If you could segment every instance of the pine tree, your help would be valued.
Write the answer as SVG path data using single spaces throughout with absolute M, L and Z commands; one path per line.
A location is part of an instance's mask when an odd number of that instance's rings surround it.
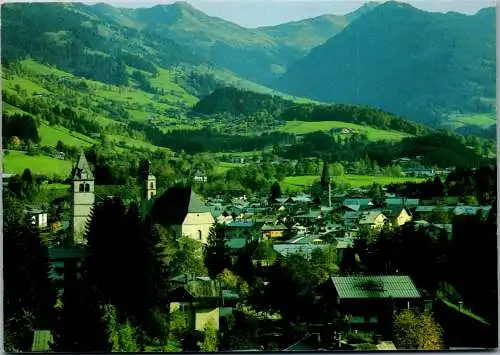
M 215 223 L 210 230 L 205 251 L 205 264 L 208 270 L 210 278 L 214 278 L 226 268 L 230 268 L 231 266 L 230 251 L 226 244 L 226 226 L 216 223 Z
M 48 250 L 41 240 L 39 232 L 29 221 L 23 210 L 22 204 L 16 199 L 7 195 L 3 202 L 4 225 L 3 234 L 4 242 L 3 246 L 4 264 L 3 274 L 4 282 L 4 308 L 5 330 L 8 336 L 12 350 L 31 351 L 33 331 L 38 328 L 51 328 L 52 308 L 55 302 L 55 290 L 49 277 L 50 267 Z

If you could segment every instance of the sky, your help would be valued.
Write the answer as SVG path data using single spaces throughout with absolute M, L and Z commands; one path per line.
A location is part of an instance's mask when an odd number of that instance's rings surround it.
M 325 14 L 344 14 L 355 10 L 366 2 L 362 0 L 186 0 L 193 6 L 211 16 L 219 17 L 246 27 L 272 26 L 282 23 L 314 17 Z M 402 2 L 409 3 L 415 7 L 424 10 L 441 12 L 454 11 L 469 14 L 473 14 L 482 8 L 496 5 L 496 0 L 406 0 Z M 82 2 L 91 4 L 102 2 L 115 6 L 132 8 L 141 7 L 149 7 L 159 4 L 167 4 L 175 2 L 174 0 L 139 1 L 135 0 L 109 0 L 93 1 L 83 0 Z M 0 0 L 0 2 L 44 2 L 46 1 L 20 0 L 10 0 L 4 1 Z M 58 2 L 70 2 L 60 0 Z

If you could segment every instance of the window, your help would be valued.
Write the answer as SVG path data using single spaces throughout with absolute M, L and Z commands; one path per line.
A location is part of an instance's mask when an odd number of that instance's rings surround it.
M 154 189 L 154 183 L 152 182 L 150 182 L 150 189 Z
M 87 182 L 85 185 L 85 192 L 89 192 L 90 190 L 90 186 Z
M 150 193 L 150 198 L 153 198 L 154 194 L 154 193 L 152 190 Z
M 84 184 L 80 184 L 79 187 L 79 192 L 84 192 Z
M 201 230 L 198 230 L 198 234 L 199 240 L 202 240 L 202 234 Z

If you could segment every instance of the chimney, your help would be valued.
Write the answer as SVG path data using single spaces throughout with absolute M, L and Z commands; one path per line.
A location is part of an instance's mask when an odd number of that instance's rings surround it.
M 458 303 L 458 307 L 460 311 L 463 311 L 463 300 L 459 300 Z

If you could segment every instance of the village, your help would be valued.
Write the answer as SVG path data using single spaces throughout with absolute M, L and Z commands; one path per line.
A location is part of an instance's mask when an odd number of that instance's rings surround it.
M 331 188 L 328 163 L 324 161 L 323 172 L 320 183 L 324 192 L 320 198 L 304 193 L 284 197 L 278 190 L 269 196 L 242 196 L 230 199 L 219 196 L 203 198 L 189 186 L 169 188 L 161 197 L 157 196 L 156 177 L 149 171 L 143 182 L 143 205 L 148 209 L 156 202 L 165 216 L 164 223 L 172 232 L 174 237 L 184 236 L 206 245 L 214 225 L 224 226 L 224 242 L 234 264 L 241 252 L 254 244 L 251 260 L 254 265 L 269 267 L 277 260 L 299 254 L 310 261 L 316 249 L 325 250 L 333 247 L 336 255 L 335 264 L 341 265 L 352 252 L 356 242 L 387 228 L 399 228 L 403 226 L 424 227 L 428 233 L 452 235 L 452 217 L 466 215 L 487 217 L 492 206 L 465 205 L 458 196 L 438 197 L 427 199 L 410 198 L 387 192 L 387 188 L 379 188 L 380 195 L 373 199 L 372 188 L 358 188 L 338 193 Z M 403 274 L 373 274 L 369 273 L 342 275 L 336 273 L 327 280 L 328 296 L 318 291 L 317 298 L 328 297 L 343 317 L 348 317 L 347 324 L 352 331 L 374 334 L 374 338 L 368 341 L 352 340 L 338 332 L 327 344 L 321 340 L 326 328 L 310 333 L 303 339 L 279 350 L 296 351 L 331 349 L 362 349 L 368 342 L 373 350 L 397 350 L 384 328 L 391 327 L 391 315 L 402 309 L 434 310 L 440 319 L 458 319 L 465 328 L 461 331 L 468 334 L 465 339 L 477 339 L 479 333 L 488 334 L 492 328 L 488 322 L 463 307 L 462 300 L 455 304 L 445 299 L 437 300 L 428 297 L 416 287 L 410 276 Z M 78 266 L 86 255 L 85 230 L 95 206 L 117 197 L 95 195 L 94 175 L 83 151 L 72 172 L 72 202 L 70 219 L 61 221 L 64 238 L 52 241 L 49 251 L 52 267 L 51 277 L 60 284 L 60 293 L 64 292 L 64 280 L 68 272 Z M 171 277 L 176 289 L 170 296 L 170 310 L 184 313 L 187 327 L 194 331 L 203 331 L 209 321 L 214 321 L 218 332 L 227 327 L 227 317 L 243 306 L 237 288 L 211 278 L 207 275 L 179 274 Z M 26 211 L 31 217 L 31 222 L 43 232 L 49 229 L 48 220 L 55 219 L 38 206 L 26 206 Z M 36 330 L 34 343 L 46 350 L 49 336 L 46 330 Z M 460 348 L 465 338 L 454 330 L 448 340 L 450 346 Z M 198 171 L 194 178 L 197 183 L 204 183 L 208 178 Z M 272 247 L 274 258 L 269 257 L 260 244 Z M 273 320 L 273 314 L 264 318 Z M 388 308 L 387 301 L 393 305 Z

